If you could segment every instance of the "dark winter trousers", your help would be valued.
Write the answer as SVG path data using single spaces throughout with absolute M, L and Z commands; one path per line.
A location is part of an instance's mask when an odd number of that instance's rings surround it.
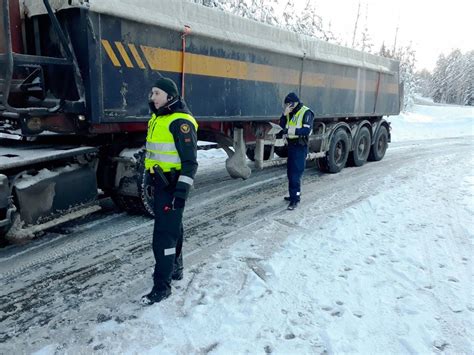
M 302 145 L 297 143 L 293 143 L 289 142 L 288 147 L 287 172 L 288 179 L 289 183 L 289 193 L 290 201 L 300 202 L 301 183 L 301 179 L 305 168 L 306 160 L 308 149 L 306 145 Z
M 182 257 L 183 231 L 182 219 L 184 208 L 174 209 L 171 206 L 175 184 L 164 189 L 161 189 L 155 185 L 154 204 L 155 202 L 155 219 L 153 235 L 153 250 L 156 263 L 154 273 L 154 288 L 157 290 L 171 289 L 171 278 L 174 267 L 182 266 Z

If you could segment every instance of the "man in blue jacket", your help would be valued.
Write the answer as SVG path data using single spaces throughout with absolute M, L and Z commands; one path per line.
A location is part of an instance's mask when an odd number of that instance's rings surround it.
M 288 210 L 294 210 L 300 201 L 301 189 L 301 180 L 305 167 L 306 159 L 308 152 L 308 148 L 309 136 L 312 130 L 314 117 L 313 113 L 308 107 L 303 104 L 295 93 L 291 92 L 284 98 L 284 111 L 280 119 L 280 125 L 283 130 L 279 133 L 280 137 L 286 134 L 288 145 L 287 174 L 289 183 L 289 196 L 284 199 L 290 202 L 288 206 Z

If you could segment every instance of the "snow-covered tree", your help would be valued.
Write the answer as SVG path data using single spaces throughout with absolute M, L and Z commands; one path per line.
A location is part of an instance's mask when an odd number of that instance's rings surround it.
M 464 90 L 461 104 L 466 105 L 474 106 L 474 51 L 471 51 L 465 54 L 465 68 L 462 70 L 464 71 L 463 84 Z
M 431 96 L 435 102 L 465 105 L 474 105 L 474 95 L 473 91 L 474 81 L 474 50 L 464 54 L 457 49 L 453 50 L 446 58 L 442 53 L 439 57 L 430 83 L 431 89 Z
M 366 52 L 371 53 L 372 53 L 373 45 L 372 40 L 368 26 L 368 5 L 366 5 L 365 20 L 364 27 L 361 33 L 361 35 L 359 49 Z
M 317 7 L 317 3 L 313 0 L 308 0 L 305 7 L 302 11 L 298 11 L 294 0 L 191 0 L 205 6 L 217 8 L 234 14 L 243 17 L 284 28 L 294 32 L 311 36 L 330 42 L 339 44 L 339 41 L 331 29 L 330 23 L 327 24 L 318 14 Z
M 446 94 L 447 90 L 446 85 L 446 72 L 447 62 L 445 57 L 442 53 L 438 58 L 433 74 L 431 84 L 431 96 L 435 102 L 444 102 L 446 98 Z
M 402 82 L 404 87 L 404 109 L 408 108 L 413 104 L 415 95 L 419 90 L 417 77 L 415 73 L 416 55 L 416 51 L 412 48 L 411 44 L 407 46 L 400 47 L 395 50 L 395 52 L 392 52 L 386 48 L 383 43 L 379 53 L 379 54 L 386 57 L 395 59 L 400 61 L 400 82 Z
M 428 70 L 424 69 L 423 70 L 416 73 L 417 80 L 419 88 L 419 92 L 422 96 L 427 97 L 431 97 L 431 87 L 432 75 Z
M 410 45 L 404 47 L 400 47 L 395 54 L 395 58 L 400 61 L 400 79 L 404 86 L 404 108 L 406 109 L 412 105 L 414 101 L 414 97 L 418 90 L 418 84 L 417 79 L 415 74 L 416 54 L 415 50 L 411 47 L 411 43 Z
M 382 42 L 382 44 L 378 54 L 379 55 L 384 57 L 393 58 L 393 55 L 387 47 L 386 47 L 384 42 Z

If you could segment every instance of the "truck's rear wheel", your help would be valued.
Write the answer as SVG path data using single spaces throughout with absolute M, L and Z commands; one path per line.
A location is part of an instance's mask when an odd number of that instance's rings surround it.
M 130 196 L 115 194 L 111 196 L 113 201 L 119 209 L 133 215 L 140 214 L 146 214 L 144 207 L 139 198 L 135 196 Z
M 316 161 L 316 165 L 318 169 L 322 172 L 327 173 L 329 172 L 329 166 L 328 168 L 327 158 L 325 157 L 321 158 L 317 158 Z
M 117 191 L 118 192 L 112 194 L 112 198 L 118 208 L 132 214 L 142 214 L 154 217 L 154 188 L 145 178 L 144 156 L 144 152 L 141 152 L 136 156 L 137 160 L 136 171 L 133 176 L 125 177 L 121 179 L 121 185 Z M 132 191 L 125 194 L 120 192 L 122 191 Z
M 328 152 L 327 151 L 326 159 L 328 168 L 328 172 L 333 173 L 337 173 L 345 167 L 348 158 L 349 152 L 349 137 L 347 133 L 344 129 L 338 129 L 334 134 L 331 140 Z
M 385 126 L 381 126 L 378 131 L 376 135 L 372 146 L 370 150 L 370 153 L 368 159 L 372 161 L 377 161 L 381 160 L 384 156 L 388 146 L 388 132 L 386 127 Z
M 145 211 L 145 213 L 152 217 L 154 216 L 154 187 L 150 181 L 147 181 L 144 166 L 144 161 L 139 166 L 139 183 L 138 187 L 139 197 Z
M 359 132 L 356 138 L 354 150 L 351 155 L 351 162 L 353 165 L 358 167 L 363 165 L 366 162 L 370 152 L 371 146 L 371 140 L 370 133 L 367 127 L 362 127 Z

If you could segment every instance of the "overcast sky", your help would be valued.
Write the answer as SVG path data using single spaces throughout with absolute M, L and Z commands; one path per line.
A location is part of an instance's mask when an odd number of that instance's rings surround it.
M 383 41 L 390 49 L 393 45 L 397 26 L 399 26 L 397 45 L 407 45 L 412 41 L 417 53 L 417 69 L 425 68 L 432 70 L 440 53 L 449 54 L 452 49 L 459 48 L 464 53 L 470 50 L 474 50 L 474 0 L 452 0 L 446 1 L 432 0 L 361 0 L 361 17 L 359 21 L 359 31 L 365 22 L 366 5 L 368 9 L 367 20 L 369 31 L 378 50 Z M 352 38 L 359 0 L 309 0 L 314 1 L 319 9 L 319 13 L 328 24 L 330 20 L 333 31 L 350 45 Z M 304 6 L 308 0 L 295 0 L 298 6 Z

